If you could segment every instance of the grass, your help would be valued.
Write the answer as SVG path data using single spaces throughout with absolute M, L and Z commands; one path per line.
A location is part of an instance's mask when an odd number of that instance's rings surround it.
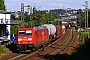
M 0 58 L 4 56 L 9 55 L 11 52 L 8 48 L 7 49 L 5 45 L 1 45 L 0 48 Z
M 0 46 L 0 56 L 3 51 L 4 53 L 4 50 L 2 46 Z

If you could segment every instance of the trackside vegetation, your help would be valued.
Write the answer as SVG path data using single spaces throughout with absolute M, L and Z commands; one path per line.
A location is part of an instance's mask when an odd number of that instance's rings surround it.
M 5 45 L 0 45 L 0 58 L 2 58 L 4 56 L 11 54 L 12 53 L 8 48 L 7 49 Z
M 90 60 L 90 30 L 88 30 L 88 34 L 89 36 L 88 37 L 86 36 L 87 34 L 84 32 L 86 31 L 82 31 L 82 34 L 84 38 L 84 42 L 83 40 L 81 40 L 81 44 L 80 44 L 78 49 L 73 53 L 72 54 L 70 60 Z M 86 35 L 85 35 L 85 34 L 86 34 Z

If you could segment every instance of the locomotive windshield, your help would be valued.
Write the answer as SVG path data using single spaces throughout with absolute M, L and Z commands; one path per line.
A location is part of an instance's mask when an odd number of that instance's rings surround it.
M 32 30 L 26 30 L 22 31 L 22 30 L 17 32 L 20 32 L 17 34 L 22 35 L 32 35 Z

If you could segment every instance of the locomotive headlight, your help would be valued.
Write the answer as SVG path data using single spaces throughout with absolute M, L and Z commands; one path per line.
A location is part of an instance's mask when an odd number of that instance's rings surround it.
M 33 40 L 31 39 L 33 38 L 28 38 L 29 41 Z
M 20 39 L 19 37 L 18 41 L 22 41 L 21 37 Z

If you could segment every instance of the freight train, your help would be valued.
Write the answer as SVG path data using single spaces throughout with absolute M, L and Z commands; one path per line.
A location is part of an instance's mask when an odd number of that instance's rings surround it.
M 68 26 L 69 28 L 69 25 L 66 25 L 66 28 L 65 25 L 61 26 L 56 26 L 52 24 L 43 24 L 45 25 L 31 27 L 23 28 L 18 28 L 16 35 L 16 49 L 19 50 L 29 50 L 33 51 L 40 48 L 40 47 L 44 47 L 51 43 L 52 41 L 56 41 L 55 40 L 63 35 L 63 32 L 64 34 L 67 27 Z

